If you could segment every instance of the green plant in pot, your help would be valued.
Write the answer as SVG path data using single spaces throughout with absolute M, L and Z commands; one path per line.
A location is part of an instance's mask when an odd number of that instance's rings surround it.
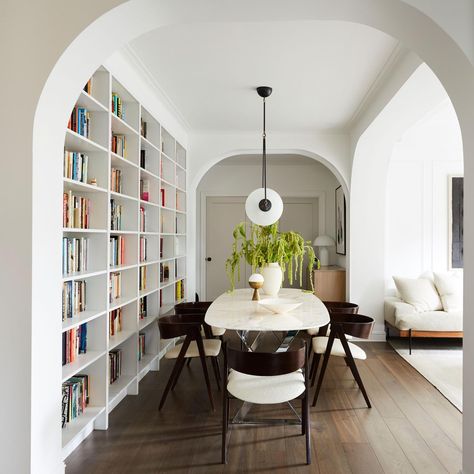
M 317 259 L 310 241 L 306 241 L 298 232 L 279 232 L 277 223 L 267 226 L 261 226 L 242 222 L 236 226 L 233 232 L 233 243 L 231 256 L 226 260 L 226 271 L 233 291 L 235 287 L 235 278 L 240 279 L 240 265 L 243 258 L 251 266 L 254 273 L 258 268 L 265 279 L 263 291 L 275 297 L 278 292 L 284 275 L 288 271 L 288 280 L 290 284 L 297 280 L 302 288 L 304 256 L 307 255 L 307 267 L 309 271 L 311 288 L 313 290 L 312 270 Z M 278 284 L 269 286 L 276 279 Z

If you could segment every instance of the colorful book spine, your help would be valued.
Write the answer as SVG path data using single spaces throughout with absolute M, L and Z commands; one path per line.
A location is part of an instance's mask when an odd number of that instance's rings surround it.
M 84 183 L 87 183 L 88 175 L 88 162 L 89 160 L 88 155 L 78 152 L 73 152 L 65 150 L 64 152 L 63 171 L 63 177 Z
M 122 236 L 111 236 L 109 242 L 110 264 L 112 266 L 117 266 L 125 264 L 125 238 Z
M 139 248 L 139 256 L 140 262 L 146 262 L 147 260 L 147 238 L 145 237 L 140 237 Z
M 141 266 L 139 270 L 139 291 L 146 290 L 147 286 L 147 266 Z
M 63 269 L 63 275 L 65 276 L 77 272 L 83 272 L 88 270 L 89 238 L 73 238 L 63 237 L 62 255 Z
M 145 334 L 143 333 L 139 333 L 139 339 L 138 356 L 138 360 L 140 361 L 145 353 Z
M 65 365 L 74 362 L 79 354 L 83 354 L 87 352 L 87 323 L 85 323 L 80 326 L 64 332 L 62 334 L 63 341 L 62 342 L 63 351 L 62 352 L 62 365 Z
M 119 193 L 122 193 L 122 170 L 117 168 L 111 168 L 111 191 Z
M 145 179 L 141 179 L 140 182 L 140 198 L 144 201 L 149 201 L 149 180 Z
M 120 308 L 109 312 L 109 336 L 113 336 L 117 334 L 122 331 L 122 308 Z
M 124 120 L 125 118 L 125 106 L 121 98 L 116 92 L 112 92 L 112 101 L 111 105 L 112 109 L 112 113 L 116 115 L 118 117 Z
M 114 383 L 121 375 L 122 363 L 122 349 L 116 349 L 109 352 L 109 378 L 110 384 Z
M 146 150 L 142 149 L 140 151 L 140 167 L 144 169 L 146 169 Z
M 111 148 L 112 152 L 124 158 L 128 157 L 127 156 L 126 138 L 125 135 L 118 134 L 114 134 L 112 135 L 112 139 Z
M 139 303 L 139 317 L 141 320 L 147 317 L 148 295 L 143 297 L 141 297 Z
M 160 189 L 161 201 L 161 205 L 164 207 L 166 207 L 166 201 L 165 197 L 166 197 L 165 189 L 163 188 Z
M 109 302 L 113 302 L 116 299 L 120 298 L 122 294 L 122 281 L 121 272 L 114 272 L 109 274 Z
M 90 200 L 87 198 L 73 195 L 71 190 L 63 193 L 63 227 L 68 228 L 76 228 L 87 229 L 89 228 L 90 214 Z
M 118 204 L 117 203 L 115 199 L 111 199 L 110 201 L 111 205 L 111 230 L 122 230 L 122 205 Z
M 66 425 L 80 416 L 86 411 L 86 408 L 89 403 L 90 385 L 90 380 L 88 375 L 78 374 L 69 379 L 62 384 L 62 427 L 64 428 Z
M 84 137 L 89 138 L 90 126 L 90 115 L 86 108 L 76 105 L 73 110 L 71 114 L 70 119 L 68 123 L 68 128 L 73 131 Z
M 75 281 L 67 281 L 63 283 L 62 300 L 62 320 L 73 317 L 86 310 L 86 281 L 77 280 Z
M 141 135 L 143 138 L 147 138 L 147 122 L 142 119 L 144 118 L 141 118 L 140 121 L 141 121 L 141 125 L 140 129 L 141 131 Z
M 140 219 L 139 226 L 140 232 L 146 232 L 146 211 L 144 207 L 140 207 Z

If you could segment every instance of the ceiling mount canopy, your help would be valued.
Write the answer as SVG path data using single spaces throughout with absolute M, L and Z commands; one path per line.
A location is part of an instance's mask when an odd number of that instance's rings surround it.
M 272 88 L 269 86 L 261 86 L 256 89 L 259 96 L 263 98 L 263 106 L 262 161 L 262 187 L 257 189 L 250 194 L 247 199 L 245 205 L 246 213 L 250 220 L 256 224 L 264 226 L 270 225 L 279 220 L 283 211 L 283 203 L 281 197 L 273 190 L 267 187 L 266 164 L 266 99 L 272 94 Z

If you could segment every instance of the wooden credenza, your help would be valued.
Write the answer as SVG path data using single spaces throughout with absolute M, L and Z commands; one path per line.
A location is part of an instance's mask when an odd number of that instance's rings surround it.
M 346 272 L 345 268 L 337 266 L 323 266 L 318 270 L 313 270 L 314 292 L 322 301 L 346 301 Z

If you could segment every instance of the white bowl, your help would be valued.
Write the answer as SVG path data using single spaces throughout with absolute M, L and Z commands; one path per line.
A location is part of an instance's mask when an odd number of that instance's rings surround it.
M 258 301 L 259 304 L 272 312 L 276 314 L 280 314 L 290 312 L 298 307 L 303 303 L 297 301 L 293 299 L 283 298 L 266 298 Z

